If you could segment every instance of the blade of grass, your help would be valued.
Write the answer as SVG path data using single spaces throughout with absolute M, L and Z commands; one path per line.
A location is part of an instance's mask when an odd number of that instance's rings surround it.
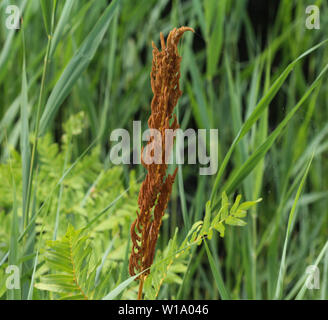
M 275 299 L 281 299 L 283 291 L 283 283 L 286 271 L 286 261 L 287 249 L 288 243 L 292 229 L 292 224 L 294 223 L 295 219 L 296 208 L 307 177 L 313 159 L 314 153 L 313 153 L 312 157 L 309 162 L 307 166 L 304 174 L 296 194 L 292 209 L 291 210 L 289 216 L 286 234 L 284 244 L 280 267 L 279 272 L 276 288 L 275 297 Z
M 226 26 L 224 24 L 226 7 L 227 0 L 220 0 L 217 4 L 216 12 L 214 16 L 215 17 L 213 25 L 212 30 L 208 36 L 208 43 L 206 52 L 207 56 L 206 62 L 207 60 L 206 73 L 207 79 L 211 79 L 215 74 L 217 68 L 217 64 L 220 58 L 221 51 L 223 42 L 224 27 Z
M 53 55 L 56 49 L 62 35 L 65 25 L 68 23 L 72 9 L 73 5 L 77 2 L 71 1 L 66 1 L 59 20 L 54 33 L 51 45 L 49 56 L 51 58 Z
M 247 160 L 231 177 L 228 181 L 223 187 L 223 188 L 228 194 L 232 192 L 238 185 L 256 166 L 265 155 L 271 147 L 281 132 L 287 125 L 297 111 L 303 104 L 313 91 L 318 85 L 325 72 L 328 70 L 328 64 L 326 66 L 310 87 L 303 96 L 298 103 L 285 117 L 278 126 L 269 136 L 265 141 Z
M 47 35 L 49 36 L 51 31 L 51 20 L 52 6 L 54 3 L 54 1 L 52 0 L 40 0 L 40 1 L 42 12 L 44 23 Z M 56 3 L 56 0 L 55 1 Z
M 40 121 L 40 135 L 43 135 L 54 118 L 61 104 L 70 93 L 74 85 L 90 63 L 94 56 L 108 28 L 117 7 L 119 0 L 113 0 L 105 11 L 92 30 L 83 42 L 70 61 L 53 89 L 49 97 Z
M 221 273 L 219 269 L 214 260 L 210 250 L 207 244 L 206 240 L 204 240 L 204 243 L 206 251 L 210 265 L 211 270 L 218 290 L 220 294 L 222 300 L 230 300 L 230 296 L 225 286 L 222 278 Z
M 10 166 L 12 184 L 13 200 L 13 204 L 11 224 L 10 241 L 10 252 L 8 255 L 8 262 L 10 266 L 14 266 L 19 268 L 19 247 L 18 243 L 19 229 L 19 220 L 17 211 L 18 207 L 18 201 L 16 195 L 16 185 L 12 167 L 12 161 L 10 156 L 9 162 Z M 7 300 L 21 300 L 21 290 L 20 288 L 21 282 L 19 277 L 19 288 L 13 288 L 7 290 Z
M 23 63 L 22 80 L 21 101 L 20 105 L 21 121 L 21 135 L 20 139 L 22 160 L 22 175 L 23 193 L 22 197 L 23 201 L 22 205 L 23 217 L 22 221 L 25 222 L 27 215 L 27 202 L 29 183 L 29 175 L 30 159 L 31 155 L 30 152 L 29 133 L 29 129 L 28 104 L 27 81 L 26 70 L 25 49 L 25 45 L 24 30 L 22 27 L 23 56 Z
M 41 246 L 42 240 L 43 229 L 42 227 L 40 234 L 38 246 L 34 262 L 32 276 L 31 275 L 31 280 L 29 290 L 27 300 L 33 300 L 33 291 L 35 278 L 36 270 L 38 263 L 39 254 Z
M 35 123 L 34 138 L 31 158 L 29 171 L 28 184 L 26 194 L 26 214 L 24 218 L 23 223 L 25 229 L 29 222 L 29 214 L 30 200 L 32 188 L 33 180 L 34 169 L 37 153 L 38 138 L 39 130 L 40 119 L 41 109 L 43 101 L 43 97 L 45 89 L 45 81 L 47 72 L 48 64 L 49 53 L 51 42 L 52 37 L 48 35 L 48 39 L 46 52 L 43 67 L 42 77 L 38 103 Z M 54 27 L 54 21 L 56 6 L 56 1 L 55 1 L 52 8 L 51 29 L 51 34 Z
M 320 262 L 324 256 L 325 253 L 328 252 L 328 241 L 327 241 L 324 246 L 320 253 L 319 254 L 313 266 L 317 267 Z M 306 285 L 306 280 L 308 275 L 305 274 L 304 279 L 304 283 L 301 289 L 295 299 L 297 300 L 301 300 L 303 298 L 307 288 Z
M 120 284 L 113 290 L 106 295 L 102 300 L 113 300 L 125 289 L 141 274 L 138 274 L 132 277 L 129 277 L 128 279 L 124 281 Z
M 244 123 L 239 132 L 235 138 L 228 151 L 221 165 L 218 173 L 215 180 L 210 199 L 211 203 L 213 203 L 214 198 L 219 190 L 219 185 L 220 181 L 225 169 L 236 146 L 251 128 L 261 115 L 268 106 L 279 90 L 284 83 L 290 73 L 298 62 L 311 53 L 327 43 L 328 40 L 324 40 L 324 41 L 315 46 L 314 46 L 305 52 L 292 62 L 288 66 L 273 84 L 268 91 L 262 98 L 248 119 Z

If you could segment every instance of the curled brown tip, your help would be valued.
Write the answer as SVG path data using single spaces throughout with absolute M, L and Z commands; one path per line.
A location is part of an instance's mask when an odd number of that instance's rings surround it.
M 191 32 L 195 33 L 194 29 L 190 27 L 183 26 L 179 28 L 178 31 L 182 30 L 181 31 L 183 32 L 188 31 L 193 31 Z

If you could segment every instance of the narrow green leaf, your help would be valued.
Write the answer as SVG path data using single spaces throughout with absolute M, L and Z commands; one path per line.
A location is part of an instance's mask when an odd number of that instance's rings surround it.
M 225 286 L 222 278 L 221 273 L 218 267 L 215 262 L 208 246 L 206 241 L 205 239 L 204 243 L 211 269 L 212 273 L 214 277 L 217 288 L 220 294 L 222 300 L 230 300 L 230 297 L 228 292 Z
M 53 0 L 41 0 L 40 1 L 42 12 L 44 23 L 47 35 L 50 35 L 51 27 L 51 16 Z
M 323 76 L 328 69 L 328 64 L 325 67 L 310 87 L 305 93 L 297 104 L 285 117 L 278 126 L 269 136 L 260 147 L 256 149 L 256 150 L 239 169 L 235 172 L 224 186 L 223 188 L 228 194 L 232 192 L 254 168 L 261 160 L 272 146 L 275 141 L 281 132 L 287 125 L 294 115 L 304 103 L 313 91 L 318 85 Z
M 69 94 L 77 81 L 83 72 L 88 66 L 95 54 L 108 28 L 115 11 L 115 9 L 119 2 L 119 0 L 114 0 L 107 8 L 92 30 L 86 38 L 80 47 L 76 52 L 70 61 L 57 82 L 49 97 L 40 121 L 40 135 L 43 135 L 55 116 L 61 104 Z
M 311 166 L 314 154 L 313 154 L 306 168 L 305 172 L 303 176 L 300 184 L 297 191 L 292 208 L 289 215 L 288 224 L 285 238 L 282 256 L 280 265 L 278 278 L 277 282 L 275 295 L 275 299 L 280 299 L 282 295 L 283 291 L 283 283 L 285 275 L 286 269 L 286 259 L 288 242 L 289 240 L 292 228 L 292 224 L 295 220 L 294 217 L 299 198 L 303 189 L 310 167 Z
M 276 95 L 279 90 L 284 83 L 290 73 L 300 60 L 307 56 L 311 53 L 327 43 L 328 40 L 325 40 L 318 44 L 319 45 L 314 46 L 305 52 L 287 66 L 286 68 L 273 84 L 268 91 L 262 98 L 257 105 L 249 117 L 244 123 L 239 132 L 235 138 L 228 151 L 220 167 L 219 171 L 216 176 L 210 199 L 214 207 L 216 204 L 212 202 L 217 193 L 219 188 L 219 184 L 225 169 L 236 146 L 247 133 L 265 110 Z
M 132 277 L 129 277 L 128 279 L 124 281 L 120 284 L 113 290 L 106 295 L 102 300 L 113 300 L 125 289 L 139 276 L 139 274 Z

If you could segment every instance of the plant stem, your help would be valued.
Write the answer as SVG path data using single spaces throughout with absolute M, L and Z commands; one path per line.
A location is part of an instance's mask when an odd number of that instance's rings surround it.
M 34 168 L 37 150 L 40 120 L 41 114 L 41 109 L 43 101 L 43 97 L 45 89 L 45 85 L 48 63 L 49 65 L 49 57 L 51 45 L 53 29 L 54 29 L 55 4 L 52 9 L 52 13 L 51 30 L 49 36 L 48 34 L 48 39 L 46 52 L 44 60 L 39 97 L 38 101 L 36 119 L 34 133 L 34 138 L 30 163 L 29 176 L 27 192 L 27 199 L 26 212 L 23 218 L 23 226 L 25 230 L 29 222 L 29 217 L 30 197 L 32 188 Z
M 138 296 L 138 300 L 142 300 L 143 285 L 144 283 L 145 278 L 143 277 L 141 277 L 139 281 L 139 285 Z

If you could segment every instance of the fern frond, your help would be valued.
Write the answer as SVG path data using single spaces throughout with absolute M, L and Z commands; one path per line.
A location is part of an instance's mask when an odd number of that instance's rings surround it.
M 254 201 L 248 201 L 240 204 L 241 196 L 242 195 L 238 195 L 235 200 L 231 207 L 230 206 L 229 199 L 224 191 L 222 194 L 221 209 L 215 214 L 214 218 L 209 222 L 212 216 L 211 207 L 211 203 L 209 200 L 206 205 L 206 211 L 203 226 L 198 236 L 199 242 L 200 244 L 205 237 L 211 239 L 214 230 L 218 231 L 221 237 L 224 237 L 225 229 L 225 225 L 240 226 L 245 226 L 247 223 L 242 219 L 246 217 L 247 213 L 247 210 L 254 206 L 262 200 L 261 198 Z
M 69 226 L 66 234 L 61 240 L 51 241 L 47 241 L 48 248 L 46 254 L 46 262 L 51 271 L 57 272 L 46 275 L 41 278 L 41 282 L 36 284 L 36 288 L 58 293 L 62 299 L 73 299 L 78 300 L 85 299 L 85 300 L 93 298 L 94 286 L 94 281 L 96 273 L 96 266 L 91 267 L 91 256 L 92 250 L 88 243 L 88 237 L 83 235 L 81 230 L 76 230 L 71 226 Z
M 178 230 L 177 228 L 173 237 L 169 242 L 164 252 L 158 251 L 156 257 L 155 262 L 151 268 L 151 271 L 145 282 L 144 287 L 145 298 L 152 300 L 158 296 L 160 288 L 170 272 L 171 271 L 171 278 L 174 278 L 176 282 L 180 281 L 178 274 L 173 272 L 174 271 L 170 270 L 174 262 L 176 265 L 176 260 L 177 258 L 175 253 L 178 251 L 177 236 Z
M 194 224 L 183 241 L 179 246 L 177 243 L 177 229 L 174 236 L 170 241 L 164 253 L 158 252 L 156 258 L 154 265 L 152 266 L 150 274 L 146 280 L 144 287 L 145 297 L 148 299 L 155 299 L 158 295 L 161 287 L 164 281 L 169 282 L 170 279 L 179 284 L 181 280 L 179 273 L 185 272 L 187 263 L 185 257 L 190 248 L 197 243 L 200 245 L 205 238 L 211 238 L 214 230 L 219 232 L 220 236 L 224 238 L 225 225 L 242 226 L 246 225 L 246 222 L 241 219 L 246 217 L 247 210 L 262 200 L 248 201 L 240 204 L 241 195 L 237 196 L 235 201 L 231 207 L 230 206 L 229 200 L 225 192 L 223 192 L 221 206 L 220 210 L 212 218 L 211 203 L 209 200 L 206 204 L 205 216 L 203 221 L 199 221 Z

